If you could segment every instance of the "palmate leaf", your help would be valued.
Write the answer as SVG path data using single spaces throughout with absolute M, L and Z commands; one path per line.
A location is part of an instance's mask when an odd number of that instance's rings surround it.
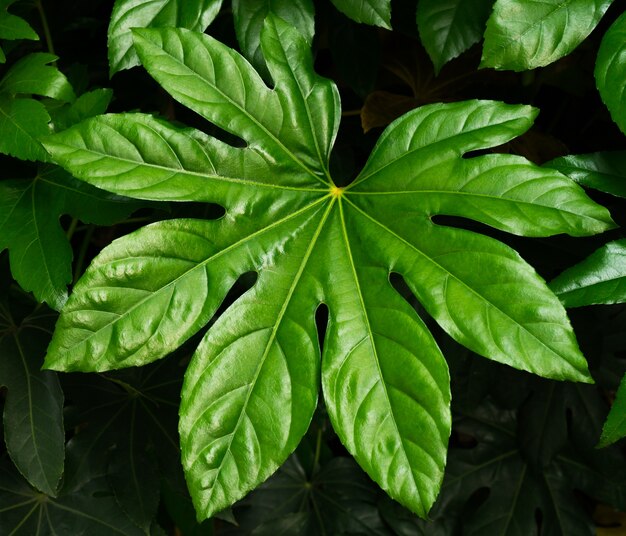
M 450 427 L 448 368 L 423 321 L 388 281 L 391 272 L 400 273 L 427 310 L 455 339 L 489 358 L 552 378 L 591 381 L 562 306 L 537 274 L 512 249 L 484 235 L 434 224 L 430 218 L 438 213 L 471 218 L 508 232 L 531 236 L 595 234 L 613 226 L 606 210 L 589 200 L 580 187 L 557 172 L 541 169 L 519 157 L 495 154 L 464 159 L 464 153 L 506 143 L 530 127 L 536 113 L 532 108 L 482 100 L 422 107 L 399 119 L 385 131 L 360 176 L 347 187 L 335 186 L 327 167 L 340 116 L 338 93 L 333 83 L 314 74 L 307 41 L 287 23 L 271 15 L 265 22 L 260 44 L 275 87 L 270 90 L 242 56 L 210 37 L 185 30 L 155 29 L 135 31 L 135 46 L 146 69 L 176 99 L 218 127 L 243 139 L 245 147 L 233 147 L 192 129 L 181 129 L 142 114 L 109 115 L 91 119 L 45 141 L 55 159 L 78 177 L 106 190 L 144 199 L 215 202 L 224 206 L 227 214 L 217 221 L 174 220 L 153 224 L 114 242 L 96 257 L 63 309 L 45 364 L 56 370 L 103 370 L 143 364 L 165 356 L 207 323 L 238 277 L 249 270 L 259 273 L 254 287 L 234 302 L 209 330 L 190 363 L 183 388 L 180 421 L 183 465 L 199 517 L 207 517 L 231 504 L 272 474 L 296 447 L 308 427 L 317 403 L 320 373 L 325 402 L 335 431 L 357 461 L 390 495 L 424 517 L 433 502 L 441 482 Z M 330 309 L 321 359 L 314 312 L 324 302 Z
M 436 74 L 440 71 L 444 64 L 456 57 L 481 40 L 487 20 L 491 11 L 493 0 L 421 0 L 417 7 L 417 23 L 421 40 L 434 64 Z
M 492 14 L 487 23 L 481 66 L 518 71 L 545 66 L 568 54 L 582 42 L 597 25 L 613 0 L 496 0 Z

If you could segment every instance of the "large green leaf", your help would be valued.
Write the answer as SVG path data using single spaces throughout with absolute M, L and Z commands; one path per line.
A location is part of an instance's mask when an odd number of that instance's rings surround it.
M 32 179 L 0 180 L 0 251 L 9 248 L 12 274 L 24 290 L 31 291 L 39 301 L 44 301 L 54 308 L 60 309 L 67 299 L 67 286 L 72 280 L 71 266 L 72 252 L 68 239 L 59 221 L 61 215 L 70 214 L 87 223 L 110 224 L 125 217 L 139 206 L 136 202 L 100 191 L 67 175 L 62 169 L 48 168 Z
M 417 7 L 417 23 L 421 40 L 434 64 L 436 73 L 438 73 L 445 63 L 456 57 L 481 40 L 494 0 L 421 0 Z
M 616 20 L 605 34 L 601 43 L 596 63 L 595 72 L 596 83 L 602 99 L 609 110 L 613 119 L 622 131 L 626 134 L 626 94 L 624 90 L 626 83 L 626 12 Z
M 613 0 L 496 0 L 492 14 L 487 23 L 481 66 L 520 71 L 547 65 L 568 54 L 582 42 L 596 26 Z
M 11 14 L 6 10 L 17 0 L 0 0 L 0 39 L 7 40 L 27 39 L 34 40 L 39 40 L 38 35 L 26 21 L 20 17 Z M 5 54 L 0 47 L 0 63 L 4 63 L 6 60 Z
M 357 2 L 350 0 L 331 0 L 335 7 L 349 17 L 357 22 L 378 26 L 389 29 L 391 29 L 391 0 L 360 0 Z
M 55 496 L 63 471 L 65 436 L 63 425 L 63 395 L 56 374 L 41 369 L 55 315 L 44 310 L 34 313 L 22 321 L 15 319 L 4 301 L 0 303 L 0 384 L 8 388 L 3 417 L 4 435 L 9 455 L 21 473 L 34 487 L 49 495 Z
M 143 364 L 164 357 L 207 324 L 239 276 L 254 270 L 259 280 L 218 318 L 204 338 L 190 363 L 183 388 L 180 425 L 183 465 L 199 517 L 207 517 L 235 502 L 282 465 L 305 433 L 316 406 L 320 374 L 325 402 L 337 434 L 362 467 L 394 498 L 424 517 L 433 503 L 442 479 L 450 423 L 448 366 L 424 323 L 388 281 L 391 271 L 401 274 L 427 311 L 458 341 L 492 359 L 552 378 L 591 381 L 563 307 L 543 281 L 510 247 L 484 235 L 433 223 L 431 217 L 441 214 L 471 218 L 508 232 L 529 236 L 595 234 L 613 226 L 606 210 L 593 203 L 576 184 L 555 171 L 540 168 L 520 157 L 498 154 L 462 158 L 465 153 L 501 145 L 528 130 L 536 114 L 532 108 L 487 101 L 425 106 L 399 119 L 384 132 L 360 176 L 351 184 L 341 188 L 329 175 L 329 157 L 341 116 L 335 84 L 314 74 L 308 43 L 290 24 L 269 15 L 261 36 L 262 51 L 275 86 L 271 90 L 241 56 L 209 36 L 179 29 L 135 30 L 135 47 L 146 69 L 173 97 L 221 129 L 244 141 L 232 146 L 192 129 L 182 129 L 142 114 L 107 115 L 89 120 L 45 141 L 57 161 L 81 179 L 107 190 L 145 199 L 216 202 L 224 206 L 226 215 L 216 221 L 174 220 L 153 224 L 114 242 L 96 257 L 63 309 L 45 364 L 57 370 L 103 370 Z M 321 360 L 314 316 L 322 302 L 330 309 Z
M 260 37 L 264 20 L 270 13 L 291 23 L 306 39 L 311 44 L 314 34 L 314 18 L 315 10 L 312 0 L 233 0 L 233 13 L 236 33 L 242 52 L 261 73 L 265 71 L 265 63 L 260 44 Z
M 121 70 L 130 68 L 139 64 L 139 60 L 133 46 L 133 40 L 131 32 L 132 28 L 159 27 L 173 27 L 178 26 L 203 32 L 217 15 L 223 0 L 116 0 L 110 20 L 108 32 L 108 51 L 111 75 Z

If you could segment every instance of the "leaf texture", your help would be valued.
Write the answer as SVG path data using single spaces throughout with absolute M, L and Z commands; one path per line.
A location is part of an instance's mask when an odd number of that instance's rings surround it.
M 432 217 L 439 214 L 470 218 L 524 236 L 590 235 L 614 226 L 606 210 L 590 201 L 579 186 L 554 170 L 540 168 L 520 157 L 496 154 L 464 159 L 465 152 L 499 146 L 528 130 L 537 112 L 533 108 L 486 101 L 425 106 L 399 119 L 384 132 L 363 171 L 352 184 L 339 188 L 329 174 L 329 158 L 341 114 L 336 86 L 314 73 L 307 40 L 290 24 L 270 14 L 261 32 L 261 48 L 274 85 L 271 89 L 243 57 L 209 36 L 178 29 L 134 30 L 136 49 L 146 69 L 175 99 L 241 142 L 228 143 L 139 113 L 95 117 L 45 141 L 53 158 L 81 179 L 112 192 L 145 199 L 216 202 L 225 207 L 224 217 L 210 221 L 176 219 L 152 224 L 113 242 L 94 259 L 64 308 L 45 363 L 56 370 L 104 370 L 144 364 L 167 355 L 208 323 L 241 274 L 257 272 L 257 282 L 212 323 L 191 361 L 182 392 L 180 427 L 183 465 L 198 515 L 207 518 L 245 495 L 284 462 L 304 435 L 316 406 L 320 376 L 324 399 L 337 434 L 367 473 L 398 501 L 425 517 L 441 485 L 450 425 L 448 366 L 425 324 L 388 281 L 391 271 L 401 275 L 429 313 L 457 340 L 487 357 L 552 378 L 591 381 L 563 308 L 541 279 L 513 250 L 484 235 L 433 223 Z M 328 307 L 329 317 L 321 359 L 314 313 L 322 303 Z
M 492 13 L 487 24 L 481 66 L 520 71 L 545 66 L 568 54 L 586 38 L 599 22 L 613 0 L 496 0 Z
M 598 447 L 605 447 L 613 443 L 626 436 L 626 374 L 622 379 L 617 391 L 614 401 L 603 428 Z
M 348 0 L 331 0 L 337 9 L 356 22 L 382 27 L 387 29 L 391 29 L 391 0 L 362 0 L 355 2 Z
M 6 10 L 17 0 L 0 0 L 0 39 L 7 40 L 27 39 L 32 40 L 40 40 L 37 34 L 32 28 L 23 18 L 13 15 Z M 0 47 L 0 63 L 5 63 L 6 59 L 5 54 Z
M 597 88 L 613 119 L 622 132 L 626 133 L 626 92 L 624 88 L 626 84 L 626 12 L 615 21 L 605 34 L 602 40 L 596 61 L 595 74 Z

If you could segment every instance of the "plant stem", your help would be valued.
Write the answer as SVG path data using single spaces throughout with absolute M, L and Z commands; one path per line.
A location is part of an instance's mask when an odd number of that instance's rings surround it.
M 55 53 L 53 42 L 49 26 L 45 12 L 42 4 L 42 0 L 35 0 L 35 4 L 39 13 L 46 42 L 48 51 L 52 54 L 56 54 Z
M 321 451 L 322 428 L 321 427 L 317 429 L 316 446 L 312 471 L 313 473 L 311 476 L 315 475 L 317 472 Z
M 94 232 L 95 227 L 93 225 L 89 225 L 86 230 L 85 235 L 82 242 L 77 259 L 73 276 L 73 282 L 76 282 L 82 273 L 87 250 Z
M 67 240 L 70 241 L 76 231 L 78 223 L 78 219 L 74 217 L 71 221 L 70 225 L 66 233 Z

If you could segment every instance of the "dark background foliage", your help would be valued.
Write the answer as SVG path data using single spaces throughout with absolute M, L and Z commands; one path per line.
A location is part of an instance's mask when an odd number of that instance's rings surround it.
M 39 372 L 56 313 L 37 303 L 12 281 L 7 252 L 0 253 L 0 381 L 5 430 L 12 422 L 11 398 L 26 390 L 57 378 L 63 391 L 66 452 L 63 478 L 57 497 L 32 489 L 13 464 L 2 443 L 0 469 L 0 534 L 180 534 L 191 536 L 218 534 L 424 534 L 433 535 L 552 534 L 585 535 L 620 525 L 618 511 L 626 511 L 626 468 L 623 442 L 601 450 L 595 448 L 615 390 L 626 369 L 626 309 L 620 305 L 575 309 L 569 314 L 597 385 L 566 384 L 537 378 L 478 357 L 451 341 L 432 321 L 428 323 L 449 360 L 452 376 L 454 426 L 443 490 L 429 521 L 422 521 L 386 497 L 355 464 L 334 435 L 321 405 L 302 445 L 273 478 L 218 518 L 197 525 L 180 466 L 176 426 L 179 392 L 186 363 L 202 332 L 175 354 L 152 366 L 104 374 L 46 374 Z M 626 2 L 616 1 L 597 29 L 573 53 L 545 68 L 519 73 L 478 70 L 480 45 L 445 65 L 438 77 L 418 38 L 415 20 L 416 0 L 393 2 L 393 32 L 357 24 L 335 10 L 329 1 L 316 1 L 316 34 L 314 49 L 317 71 L 337 81 L 345 113 L 333 158 L 334 174 L 349 182 L 359 170 L 384 126 L 401 114 L 421 104 L 483 98 L 536 105 L 542 111 L 533 130 L 497 151 L 520 154 L 539 164 L 565 154 L 624 148 L 624 137 L 612 121 L 595 88 L 593 70 L 600 39 L 613 20 L 626 8 Z M 109 111 L 143 110 L 204 129 L 207 125 L 175 102 L 140 68 L 120 72 L 109 80 L 106 41 L 112 0 L 43 2 L 58 63 L 78 93 L 98 87 L 112 87 L 114 97 Z M 582 259 L 606 241 L 624 236 L 625 200 L 592 191 L 594 199 L 608 207 L 620 228 L 600 237 L 520 239 L 480 226 L 480 230 L 513 246 L 548 280 Z M 163 206 L 144 205 L 111 227 L 84 224 L 64 214 L 60 220 L 74 251 L 74 281 L 92 257 L 114 239 L 148 222 L 174 217 L 219 217 L 219 207 L 192 204 Z M 32 177 L 37 165 L 0 155 L 0 181 Z M 230 46 L 237 46 L 228 4 L 208 31 Z M 46 40 L 16 41 L 4 46 L 9 65 L 29 52 L 46 50 Z M 12 11 L 25 17 L 42 37 L 44 30 L 37 4 L 19 1 Z M 11 366 L 27 367 L 30 386 L 13 386 Z M 253 283 L 244 276 L 226 301 L 225 306 Z M 479 224 L 447 217 L 446 224 L 477 229 Z

